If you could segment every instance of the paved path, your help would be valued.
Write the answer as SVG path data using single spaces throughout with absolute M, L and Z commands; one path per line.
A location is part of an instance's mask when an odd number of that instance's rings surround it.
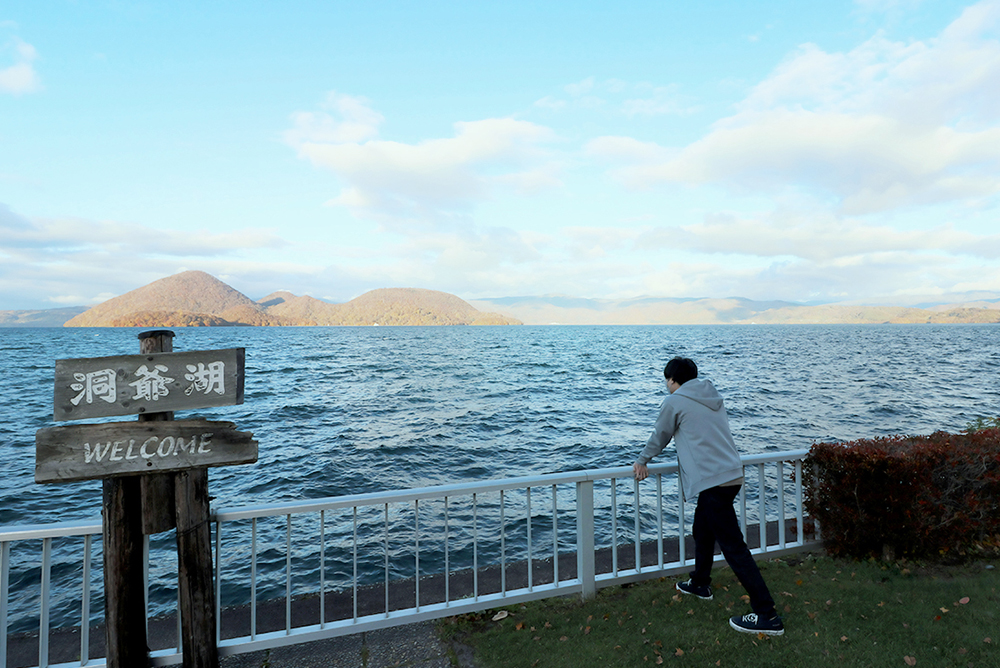
M 441 641 L 436 631 L 435 622 L 422 622 L 396 627 L 263 651 L 225 657 L 221 662 L 221 668 L 452 668 L 475 668 L 470 649 L 460 645 L 453 647 Z

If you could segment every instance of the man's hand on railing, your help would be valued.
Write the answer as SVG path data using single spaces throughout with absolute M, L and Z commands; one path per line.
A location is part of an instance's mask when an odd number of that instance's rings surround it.
M 648 477 L 648 467 L 645 465 L 637 463 L 633 463 L 633 468 L 634 476 L 636 480 L 641 481 Z

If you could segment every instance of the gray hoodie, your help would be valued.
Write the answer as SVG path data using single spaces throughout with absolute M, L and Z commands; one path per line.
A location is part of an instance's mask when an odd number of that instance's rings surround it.
M 692 378 L 663 401 L 653 433 L 635 463 L 644 465 L 661 453 L 670 440 L 674 439 L 680 471 L 681 484 L 684 500 L 691 499 L 705 489 L 731 482 L 742 477 L 743 469 L 730 429 L 722 398 L 709 380 Z

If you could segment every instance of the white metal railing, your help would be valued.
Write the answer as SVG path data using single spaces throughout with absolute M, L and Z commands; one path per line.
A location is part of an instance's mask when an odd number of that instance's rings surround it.
M 236 654 L 568 594 L 591 596 L 598 588 L 681 572 L 693 565 L 685 542 L 691 509 L 677 493 L 677 464 L 650 465 L 651 485 L 633 480 L 631 467 L 581 471 L 218 510 L 213 514 L 216 573 L 217 633 L 220 655 Z M 16 648 L 20 655 L 37 644 L 37 666 L 104 666 L 104 658 L 90 656 L 90 634 L 101 632 L 102 600 L 100 521 L 0 528 L 0 668 Z M 737 504 L 743 530 L 755 554 L 773 557 L 816 547 L 820 537 L 805 537 L 801 464 L 808 450 L 744 456 L 745 481 Z M 149 626 L 151 635 L 166 637 L 152 653 L 154 666 L 181 663 L 175 606 L 160 604 L 173 610 L 174 619 Z M 161 567 L 165 557 L 166 547 L 157 547 L 152 558 Z M 51 662 L 56 644 L 71 647 Z M 57 606 L 57 628 L 49 628 Z M 170 589 L 168 576 L 159 591 Z

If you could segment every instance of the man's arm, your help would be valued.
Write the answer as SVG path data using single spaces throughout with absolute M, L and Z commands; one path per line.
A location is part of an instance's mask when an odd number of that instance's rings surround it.
M 676 415 L 671 401 L 665 400 L 662 406 L 653 431 L 647 443 L 634 463 L 633 468 L 634 475 L 637 480 L 642 480 L 648 477 L 648 471 L 647 464 L 655 457 L 661 453 L 673 437 L 676 427 Z

